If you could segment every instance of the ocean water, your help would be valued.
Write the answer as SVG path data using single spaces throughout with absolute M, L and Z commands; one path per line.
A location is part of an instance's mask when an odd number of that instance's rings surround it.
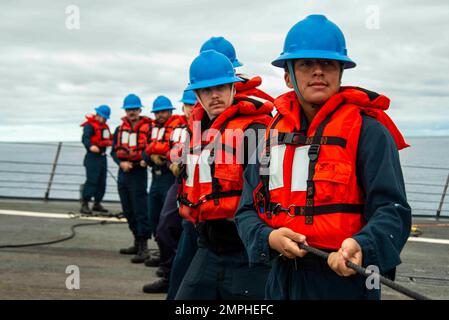
M 0 142 L 0 196 L 21 196 L 41 198 L 45 196 L 58 147 L 58 143 L 16 143 Z M 80 185 L 85 182 L 85 169 L 83 165 L 85 150 L 81 143 L 71 142 L 64 142 L 62 145 L 49 195 L 50 198 L 73 199 L 79 199 L 80 191 Z M 119 200 L 116 182 L 118 167 L 108 154 L 108 168 L 107 185 L 105 197 L 106 200 Z
M 415 215 L 435 215 L 440 201 L 445 182 L 449 174 L 449 137 L 414 137 L 406 139 L 411 147 L 401 151 L 400 154 L 408 198 Z M 22 143 L 0 142 L 0 196 L 18 196 L 44 198 L 57 149 L 58 143 Z M 51 190 L 49 194 L 50 198 L 79 199 L 79 193 L 80 185 L 85 181 L 85 170 L 82 165 L 85 151 L 81 144 L 76 142 L 64 142 L 62 146 Z M 118 167 L 108 155 L 108 165 L 109 169 L 105 199 L 119 201 L 116 180 Z M 448 194 L 441 214 L 449 217 L 449 194 Z

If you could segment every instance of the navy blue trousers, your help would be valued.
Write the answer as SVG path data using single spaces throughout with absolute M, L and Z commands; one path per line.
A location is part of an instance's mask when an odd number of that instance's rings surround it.
M 118 190 L 123 211 L 124 214 L 127 219 L 129 227 L 135 237 L 138 237 L 147 239 L 151 238 L 151 224 L 147 206 L 147 194 L 148 176 L 147 169 L 136 165 L 134 169 L 126 173 L 119 169 L 118 180 Z
M 160 251 L 160 268 L 164 273 L 167 278 L 169 277 L 172 265 L 176 252 L 181 234 L 183 229 L 181 224 L 182 220 L 181 216 L 179 214 L 179 210 L 177 202 L 177 194 L 178 184 L 176 179 L 175 182 L 169 189 L 161 212 L 156 234 L 156 238 Z
M 86 180 L 84 184 L 83 190 L 82 197 L 84 201 L 90 201 L 93 197 L 96 202 L 101 202 L 104 196 L 106 188 L 107 170 L 107 160 L 105 155 L 97 154 L 91 152 L 87 152 L 84 159 L 84 164 L 86 171 Z
M 266 281 L 271 267 L 264 265 L 253 266 L 250 269 L 246 251 L 217 255 L 209 249 L 201 246 L 199 241 L 199 247 L 183 279 L 175 298 L 177 300 L 259 300 L 264 298 L 264 293 Z
M 197 231 L 195 227 L 192 223 L 188 221 L 183 219 L 182 224 L 183 231 L 179 240 L 178 245 L 174 259 L 172 265 L 169 281 L 169 288 L 166 299 L 169 300 L 174 300 L 175 296 L 184 277 L 197 250 L 198 235 Z
M 307 265 L 306 260 L 302 266 L 301 262 L 297 262 L 295 267 L 294 260 L 278 257 L 274 259 L 271 271 L 267 282 L 265 298 L 269 300 L 353 300 L 380 299 L 380 289 L 369 290 L 365 284 L 366 278 L 358 274 L 350 277 L 341 277 L 329 268 L 324 260 L 315 262 L 313 266 Z M 310 260 L 310 253 L 305 256 Z
M 161 212 L 169 189 L 173 184 L 175 179 L 174 175 L 170 171 L 165 173 L 161 175 L 152 174 L 152 180 L 150 190 L 148 198 L 148 210 L 151 222 L 151 232 L 153 236 L 156 236 L 157 229 L 159 222 Z

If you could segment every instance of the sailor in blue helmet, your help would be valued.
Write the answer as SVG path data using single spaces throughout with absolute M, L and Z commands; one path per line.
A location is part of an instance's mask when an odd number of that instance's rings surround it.
M 168 191 L 161 211 L 160 218 L 156 232 L 156 240 L 160 249 L 160 254 L 159 269 L 155 272 L 160 278 L 144 286 L 142 290 L 146 293 L 164 293 L 168 291 L 171 280 L 174 277 L 177 282 L 176 275 L 173 275 L 172 268 L 174 265 L 174 259 L 177 254 L 178 244 L 183 230 L 177 202 L 178 180 L 176 179 Z M 179 124 L 174 127 L 169 140 L 169 150 L 166 156 L 168 167 L 175 177 L 179 177 L 179 168 L 178 164 L 187 135 L 187 124 L 196 101 L 195 94 L 191 91 L 184 91 L 181 101 L 183 103 L 182 108 L 184 115 L 181 116 Z M 146 266 L 155 266 L 154 259 L 144 261 Z
M 175 296 L 184 275 L 197 249 L 197 231 L 192 223 L 188 219 L 183 219 L 182 223 L 183 227 L 183 232 L 180 239 L 170 278 L 169 289 L 167 296 L 167 300 L 172 300 Z M 230 41 L 221 36 L 216 37 L 212 37 L 203 43 L 200 49 L 200 53 L 211 49 L 226 56 L 231 62 L 235 69 L 244 65 L 238 60 L 234 46 Z M 261 90 L 257 88 L 262 82 L 260 77 L 249 78 L 241 73 L 236 73 L 242 81 L 234 83 L 234 87 L 237 93 L 249 97 L 253 97 L 260 100 L 266 100 L 273 101 L 272 97 Z M 186 96 L 189 93 L 194 96 L 193 91 L 185 91 Z M 198 104 L 195 108 L 202 108 Z
M 126 116 L 122 118 L 122 124 L 116 128 L 113 137 L 113 146 L 111 155 L 119 167 L 118 180 L 118 190 L 123 211 L 134 238 L 134 245 L 128 248 L 119 249 L 121 254 L 135 255 L 131 260 L 132 263 L 142 263 L 148 256 L 148 241 L 151 237 L 151 226 L 150 219 L 147 208 L 147 192 L 148 176 L 146 165 L 141 166 L 142 152 L 147 144 L 147 138 L 150 131 L 151 119 L 145 116 L 141 116 L 143 106 L 139 97 L 134 94 L 130 94 L 125 97 L 122 108 L 125 110 Z
M 169 189 L 173 185 L 175 178 L 169 168 L 167 160 L 167 154 L 170 148 L 170 137 L 174 129 L 181 120 L 181 116 L 171 114 L 175 108 L 169 98 L 161 95 L 154 100 L 152 111 L 154 113 L 155 119 L 152 124 L 151 130 L 148 136 L 148 145 L 142 153 L 142 165 L 149 165 L 151 169 L 152 177 L 148 200 L 148 207 L 151 220 L 152 234 L 154 236 L 160 251 L 164 251 L 159 255 L 150 256 L 145 262 L 145 266 L 156 267 L 160 265 L 160 255 L 166 256 L 165 247 L 159 244 L 157 232 L 161 211 Z
M 212 37 L 208 40 L 201 46 L 200 51 L 201 52 L 208 50 L 214 50 L 226 56 L 231 62 L 234 68 L 238 68 L 243 66 L 243 63 L 240 62 L 237 57 L 235 48 L 231 42 L 222 36 Z M 274 100 L 270 95 L 258 88 L 262 83 L 262 78 L 259 76 L 255 76 L 251 78 L 241 73 L 236 73 L 238 77 L 242 79 L 242 81 L 234 84 L 237 93 L 243 94 L 247 96 L 270 101 Z
M 226 56 L 231 62 L 234 68 L 244 66 L 237 58 L 235 49 L 232 43 L 223 37 L 220 36 L 216 37 L 212 37 L 201 45 L 200 52 L 208 50 L 214 50 Z
M 166 300 L 174 300 L 175 297 L 182 280 L 197 250 L 197 246 L 198 234 L 194 224 L 186 219 L 182 219 L 182 232 L 176 250 L 176 254 L 172 263 L 169 281 L 169 285 Z M 190 119 L 194 106 L 197 104 L 197 99 L 195 94 L 193 91 L 185 90 L 180 101 L 183 103 L 183 110 L 186 116 L 187 120 Z M 175 157 L 182 154 L 185 143 L 178 144 L 172 148 L 172 155 L 171 159 L 172 163 L 170 167 L 179 181 L 180 167 L 180 160 L 176 161 Z M 188 127 L 186 126 L 183 130 L 188 134 Z M 177 210 L 179 216 L 179 207 Z
M 285 70 L 284 80 L 290 91 L 278 97 L 274 103 L 278 113 L 268 126 L 265 153 L 260 162 L 249 166 L 245 174 L 245 185 L 236 218 L 239 233 L 245 244 L 251 263 L 272 262 L 272 268 L 266 288 L 266 299 L 380 299 L 380 289 L 366 286 L 365 278 L 346 266 L 347 260 L 362 266 L 376 266 L 381 274 L 393 276 L 396 267 L 400 262 L 400 253 L 409 235 L 411 223 L 411 211 L 407 201 L 398 150 L 408 146 L 392 121 L 384 111 L 389 107 L 389 99 L 377 93 L 356 87 L 340 86 L 343 71 L 356 65 L 348 56 L 343 32 L 323 15 L 311 15 L 294 25 L 287 34 L 283 52 L 272 64 Z M 331 253 L 327 261 L 299 248 L 299 242 Z
M 83 128 L 82 142 L 86 149 L 86 155 L 84 159 L 84 165 L 86 169 L 86 181 L 83 186 L 82 197 L 82 202 L 80 212 L 84 214 L 93 214 L 89 207 L 89 201 L 94 197 L 94 204 L 91 210 L 104 213 L 109 211 L 100 204 L 104 196 L 106 188 L 107 174 L 107 169 L 106 148 L 112 146 L 112 137 L 108 126 L 106 123 L 110 116 L 111 111 L 108 105 L 102 105 L 94 109 L 97 114 L 86 116 L 86 121 L 81 125 Z
M 175 299 L 259 299 L 263 297 L 264 285 L 270 267 L 255 264 L 250 269 L 244 247 L 238 235 L 233 219 L 240 197 L 242 182 L 242 175 L 246 165 L 256 153 L 258 128 L 264 128 L 271 118 L 272 102 L 264 102 L 236 94 L 234 83 L 242 81 L 236 74 L 231 61 L 224 55 L 214 50 L 205 50 L 192 62 L 189 72 L 190 83 L 187 89 L 194 90 L 200 104 L 194 108 L 189 124 L 190 138 L 186 147 L 186 155 L 181 176 L 182 180 L 179 190 L 180 214 L 186 219 L 195 224 L 199 234 L 198 248 L 177 292 Z M 247 133 L 254 139 L 248 140 L 244 138 Z

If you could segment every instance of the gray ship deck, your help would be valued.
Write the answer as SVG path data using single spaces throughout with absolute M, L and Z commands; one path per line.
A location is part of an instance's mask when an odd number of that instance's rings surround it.
M 77 229 L 76 237 L 68 241 L 51 245 L 20 248 L 6 248 L 0 250 L 0 299 L 165 299 L 165 294 L 145 294 L 141 291 L 144 284 L 156 279 L 156 269 L 130 263 L 129 257 L 118 254 L 118 248 L 131 244 L 132 238 L 126 223 L 91 226 Z M 422 233 L 419 237 L 411 237 L 402 253 L 402 263 L 398 268 L 396 280 L 404 286 L 435 299 L 449 299 L 449 220 L 442 219 L 438 222 L 433 219 L 415 218 L 414 222 Z M 89 219 L 69 219 L 67 213 L 72 212 L 76 213 L 79 208 L 78 202 L 62 201 L 53 201 L 47 202 L 36 200 L 10 199 L 0 199 L 0 245 L 47 241 L 70 235 L 70 225 L 81 222 L 89 222 Z M 68 265 L 77 265 L 80 271 L 80 290 L 68 290 L 65 283 L 68 276 L 65 272 Z M 402 295 L 383 286 L 382 299 L 408 299 Z M 115 213 L 121 211 L 117 202 L 104 204 Z M 156 248 L 156 244 L 150 240 L 150 248 Z M 34 216 L 32 212 L 43 213 Z M 110 221 L 119 221 L 114 218 Z

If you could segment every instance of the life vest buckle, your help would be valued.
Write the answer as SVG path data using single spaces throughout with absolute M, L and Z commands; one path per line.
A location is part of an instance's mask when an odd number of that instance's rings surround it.
M 198 200 L 198 205 L 206 202 L 208 199 L 207 200 L 207 195 L 203 195 L 199 197 Z
M 312 144 L 309 149 L 308 154 L 310 161 L 315 162 L 318 158 L 319 153 L 320 149 L 320 145 L 318 144 Z
M 293 217 L 295 216 L 294 213 L 292 214 L 289 212 L 291 211 L 290 208 L 295 206 L 294 204 L 290 204 L 287 208 L 283 208 L 280 203 L 276 203 L 273 208 L 272 210 L 273 214 L 276 214 L 280 212 L 285 212 L 288 216 Z
M 293 211 L 293 215 L 290 211 L 292 211 L 289 209 L 296 206 L 293 204 L 292 204 L 290 205 L 286 208 L 286 212 L 288 216 L 293 218 L 294 216 L 295 218 L 295 214 Z

